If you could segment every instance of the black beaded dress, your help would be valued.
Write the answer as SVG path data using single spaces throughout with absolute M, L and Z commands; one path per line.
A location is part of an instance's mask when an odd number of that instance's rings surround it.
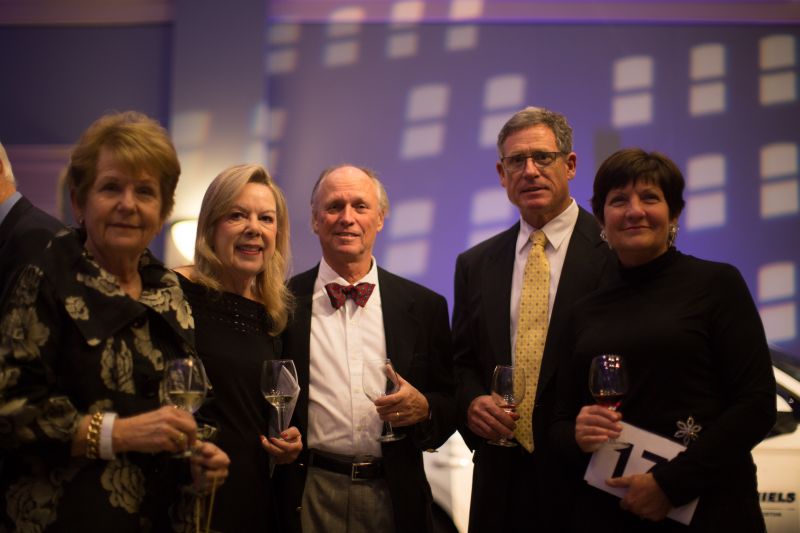
M 259 532 L 278 531 L 280 527 L 270 476 L 269 456 L 260 443 L 260 436 L 268 433 L 269 408 L 260 391 L 260 376 L 263 361 L 277 357 L 280 352 L 280 339 L 269 335 L 270 318 L 261 304 L 232 293 L 213 291 L 179 275 L 182 288 L 192 308 L 195 321 L 197 348 L 213 388 L 208 399 L 197 415 L 198 423 L 214 424 L 219 430 L 214 442 L 230 456 L 229 476 L 224 485 L 217 490 L 213 512 L 212 529 L 220 533 Z

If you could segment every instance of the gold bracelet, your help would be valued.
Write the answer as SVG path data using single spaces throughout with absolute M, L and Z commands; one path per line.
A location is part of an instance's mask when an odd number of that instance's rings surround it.
M 90 459 L 97 459 L 99 456 L 99 450 L 100 430 L 104 416 L 104 412 L 97 412 L 92 415 L 88 428 L 86 446 L 86 457 Z

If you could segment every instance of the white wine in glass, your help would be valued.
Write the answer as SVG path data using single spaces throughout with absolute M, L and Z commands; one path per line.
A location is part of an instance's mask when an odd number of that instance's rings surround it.
M 615 354 L 603 354 L 593 358 L 590 366 L 589 381 L 589 389 L 596 403 L 615 412 L 619 407 L 628 389 L 628 379 L 623 357 Z M 626 448 L 630 444 L 610 438 L 605 444 L 614 449 Z
M 261 390 L 266 401 L 276 409 L 278 416 L 278 423 L 277 427 L 279 434 L 287 429 L 289 420 L 285 420 L 286 408 L 292 400 L 297 382 L 297 374 L 293 359 L 272 359 L 263 362 L 261 380 Z
M 370 361 L 365 360 L 363 363 L 362 383 L 364 392 L 368 399 L 374 403 L 380 397 L 396 392 L 399 388 L 399 379 L 389 359 L 384 360 Z M 375 439 L 381 442 L 390 442 L 400 440 L 406 436 L 403 434 L 394 434 L 390 421 L 384 421 L 384 426 L 383 433 Z
M 523 400 L 525 392 L 525 372 L 523 368 L 507 365 L 497 365 L 492 375 L 491 394 L 492 398 L 498 406 L 508 413 L 514 413 L 518 404 Z M 494 441 L 490 440 L 486 442 L 490 444 L 507 447 L 516 447 L 517 443 L 502 437 L 498 440 Z
M 193 414 L 199 409 L 205 400 L 209 385 L 203 365 L 198 357 L 186 357 L 169 360 L 165 363 L 164 377 L 162 384 L 164 391 L 164 399 L 166 403 Z M 190 449 L 176 455 L 178 457 L 189 457 L 192 453 Z

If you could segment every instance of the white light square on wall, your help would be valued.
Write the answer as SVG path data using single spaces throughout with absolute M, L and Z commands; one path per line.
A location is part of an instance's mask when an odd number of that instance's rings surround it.
M 780 34 L 767 37 L 761 39 L 759 49 L 759 67 L 764 70 L 769 69 L 793 67 L 796 63 L 795 54 L 795 40 L 794 36 L 785 34 Z
M 402 140 L 400 157 L 404 159 L 413 159 L 438 155 L 443 151 L 445 132 L 444 126 L 440 124 L 428 124 L 430 125 L 410 126 L 405 129 Z
M 275 45 L 283 45 L 297 43 L 299 40 L 301 33 L 301 28 L 299 24 L 293 23 L 282 23 L 270 26 L 269 25 L 268 36 L 268 43 Z
M 422 20 L 424 14 L 425 2 L 421 1 L 399 1 L 392 6 L 390 17 L 390 22 L 397 24 L 397 23 L 401 24 L 416 23 Z
M 388 220 L 389 224 L 389 235 L 394 238 L 427 235 L 433 231 L 434 210 L 435 206 L 433 200 L 429 199 L 420 199 L 418 200 L 410 200 L 404 201 L 392 206 L 391 216 Z
M 430 244 L 427 240 L 422 239 L 411 242 L 395 243 L 388 246 L 382 263 L 386 269 L 398 275 L 405 276 L 414 276 L 423 274 L 427 271 Z
M 450 89 L 448 85 L 439 83 L 440 84 L 426 84 L 411 88 L 408 96 L 406 112 L 406 120 L 410 122 L 420 120 L 441 118 L 445 117 L 448 111 L 449 103 Z
M 486 82 L 484 88 L 484 101 L 483 105 L 485 110 L 493 110 L 512 107 L 516 108 L 520 106 L 524 100 L 526 85 L 526 77 L 520 74 L 508 74 L 489 78 Z
M 704 154 L 689 158 L 687 162 L 687 170 L 686 175 L 687 189 L 691 191 L 696 191 L 716 187 L 720 187 L 725 184 L 726 174 L 726 164 L 725 157 L 721 154 Z
M 456 51 L 473 49 L 478 46 L 478 27 L 474 25 L 460 25 L 458 26 L 451 26 L 446 29 L 445 38 L 445 49 L 451 51 Z
M 726 68 L 725 61 L 725 46 L 715 43 L 693 46 L 690 52 L 690 79 L 695 80 L 702 80 L 712 78 L 718 78 L 724 76 Z
M 285 133 L 285 129 L 287 122 L 287 116 L 288 114 L 286 109 L 274 108 L 268 111 L 268 125 L 267 136 L 268 140 L 273 142 L 282 139 Z
M 482 225 L 490 223 L 506 222 L 512 220 L 515 212 L 512 204 L 509 202 L 505 188 L 496 187 L 494 188 L 480 190 L 473 194 L 472 198 L 470 214 L 470 225 Z
M 453 20 L 458 20 L 476 18 L 480 17 L 483 14 L 484 4 L 483 0 L 452 0 L 450 8 L 450 18 Z
M 711 83 L 697 84 L 690 86 L 689 103 L 689 112 L 691 116 L 696 116 L 725 112 L 726 102 L 725 85 L 721 82 L 713 82 Z
M 631 56 L 614 61 L 613 68 L 613 90 L 618 91 L 652 88 L 654 76 L 653 71 L 653 59 L 648 56 Z
M 798 174 L 798 147 L 796 143 L 773 143 L 762 147 L 760 151 L 760 173 L 762 178 L 766 179 L 793 176 Z
M 273 75 L 286 74 L 294 71 L 296 67 L 298 54 L 294 48 L 271 51 L 267 56 L 267 62 L 266 69 L 268 74 Z
M 412 57 L 417 54 L 418 46 L 418 37 L 416 33 L 404 33 L 389 36 L 387 44 L 387 57 L 392 58 L 399 58 Z
M 695 230 L 723 226 L 726 221 L 726 213 L 725 194 L 721 192 L 691 194 L 687 197 L 685 213 L 685 225 L 688 230 Z
M 761 105 L 771 105 L 789 102 L 793 102 L 797 99 L 796 88 L 796 74 L 793 72 L 783 72 L 785 73 L 766 74 L 760 75 L 759 97 Z
M 761 188 L 761 203 L 760 205 L 762 218 L 771 218 L 779 216 L 797 214 L 798 212 L 798 184 L 797 180 L 785 180 L 783 181 L 763 184 Z
M 612 124 L 616 127 L 624 127 L 650 124 L 653 119 L 653 105 L 651 93 L 643 93 L 634 95 L 618 96 L 614 97 L 612 101 Z
M 761 306 L 759 310 L 764 327 L 767 339 L 770 342 L 790 341 L 796 338 L 796 306 L 792 303 L 784 303 L 786 304 L 770 305 Z
M 761 266 L 758 271 L 758 298 L 759 302 L 767 302 L 771 300 L 786 298 L 792 298 L 795 294 L 795 266 L 793 262 L 786 261 L 784 262 L 772 263 Z
M 511 117 L 511 112 L 504 112 L 485 116 L 481 121 L 481 124 L 479 136 L 479 146 L 483 148 L 494 147 L 496 146 L 498 134 L 507 120 Z
M 365 20 L 366 14 L 363 8 L 356 6 L 344 6 L 336 9 L 329 15 L 329 24 L 327 32 L 328 36 L 333 38 L 353 36 L 359 34 L 361 27 L 361 23 Z
M 358 61 L 359 49 L 358 43 L 354 41 L 330 42 L 324 49 L 323 64 L 327 67 L 339 67 L 353 64 Z

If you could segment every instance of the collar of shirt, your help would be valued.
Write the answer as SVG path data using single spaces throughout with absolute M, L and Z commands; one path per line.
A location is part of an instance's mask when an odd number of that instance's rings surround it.
M 333 282 L 345 285 L 350 285 L 350 283 L 341 276 L 322 258 L 320 264 L 317 278 L 315 283 L 313 300 L 323 297 L 327 302 L 328 307 L 332 308 L 325 290 L 325 285 Z M 365 307 L 370 307 L 380 302 L 380 296 L 377 267 L 377 263 L 374 257 L 372 257 L 371 268 L 365 276 L 351 284 L 355 285 L 359 283 L 373 283 L 375 287 Z M 342 309 L 353 307 L 359 308 L 353 301 L 348 299 L 345 306 Z
M 0 224 L 2 224 L 10 211 L 13 207 L 19 200 L 22 196 L 19 191 L 15 191 L 4 201 L 0 203 Z
M 553 250 L 558 251 L 562 245 L 568 242 L 578 217 L 579 209 L 574 199 L 571 199 L 571 203 L 564 211 L 541 228 L 535 228 L 522 219 L 520 219 L 520 229 L 517 240 L 516 247 L 516 251 L 518 255 L 527 255 L 528 246 L 532 246 L 529 241 L 531 235 L 535 230 L 540 229 L 544 232 L 547 238 L 548 245 L 546 249 L 552 247 Z

